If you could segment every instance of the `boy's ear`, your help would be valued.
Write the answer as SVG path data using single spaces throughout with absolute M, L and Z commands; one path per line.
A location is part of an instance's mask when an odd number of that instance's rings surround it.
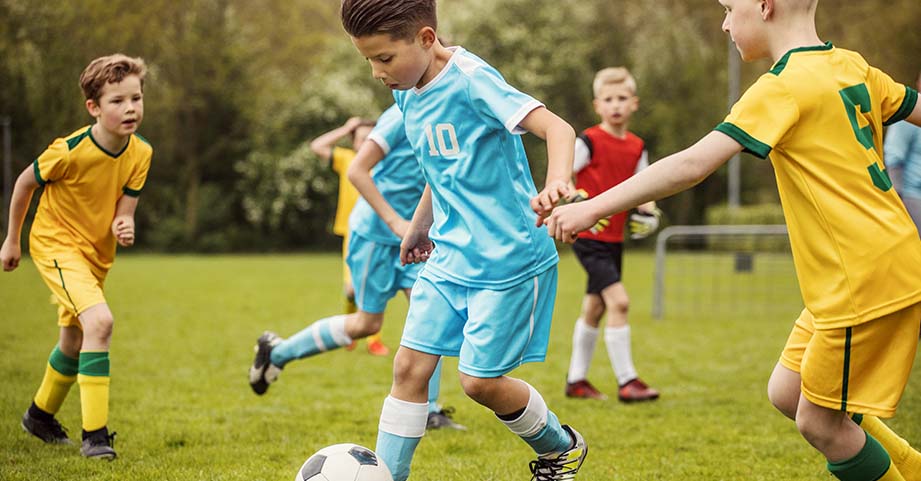
M 763 20 L 768 20 L 773 14 L 775 10 L 775 0 L 761 0 L 761 15 Z
M 88 112 L 91 116 L 95 118 L 99 117 L 101 113 L 98 104 L 92 99 L 87 99 L 85 102 L 85 106 Z
M 437 40 L 437 35 L 434 30 L 429 26 L 425 26 L 417 33 L 416 37 L 422 47 L 426 49 L 431 48 Z

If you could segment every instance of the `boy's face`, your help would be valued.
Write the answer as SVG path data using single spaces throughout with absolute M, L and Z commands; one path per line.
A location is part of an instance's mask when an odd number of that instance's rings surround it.
M 370 62 L 373 77 L 381 81 L 388 87 L 394 90 L 407 90 L 418 85 L 427 68 L 431 62 L 431 50 L 424 45 L 420 34 L 410 40 L 393 40 L 389 34 L 376 34 L 362 37 L 352 37 L 352 41 L 360 53 Z
M 614 84 L 605 84 L 601 86 L 596 97 L 593 101 L 595 112 L 599 115 L 603 122 L 613 126 L 620 126 L 626 124 L 632 115 L 638 108 L 638 99 L 630 87 L 625 83 L 618 83 Z
M 369 135 L 373 128 L 370 126 L 359 126 L 354 130 L 353 139 L 353 150 L 358 151 Z
M 125 137 L 134 133 L 142 121 L 144 112 L 143 97 L 140 78 L 135 75 L 129 75 L 120 82 L 116 83 L 108 83 L 103 86 L 98 103 L 90 99 L 86 101 L 86 107 L 89 112 L 106 131 L 118 136 Z
M 729 33 L 739 52 L 743 61 L 750 61 L 765 57 L 770 55 L 765 38 L 765 23 L 762 14 L 763 0 L 718 0 L 725 9 L 725 18 L 722 25 L 722 31 Z

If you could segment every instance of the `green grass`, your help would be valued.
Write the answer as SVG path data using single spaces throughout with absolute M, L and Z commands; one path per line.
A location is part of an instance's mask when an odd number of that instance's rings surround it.
M 49 293 L 28 261 L 15 272 L 0 274 L 0 415 L 0 480 L 78 479 L 91 480 L 291 480 L 300 464 L 319 447 L 341 442 L 356 442 L 373 448 L 379 411 L 390 384 L 390 359 L 342 350 L 291 364 L 265 397 L 253 396 L 245 379 L 255 338 L 267 327 L 287 336 L 318 318 L 341 310 L 338 255 L 302 255 L 276 256 L 122 256 L 109 276 L 106 293 L 117 319 L 112 348 L 111 428 L 118 432 L 118 460 L 111 463 L 83 460 L 75 446 L 47 446 L 21 432 L 18 421 L 37 387 L 57 333 Z M 579 480 L 794 480 L 827 479 L 823 459 L 802 440 L 793 425 L 769 406 L 764 387 L 798 310 L 794 309 L 779 317 L 750 314 L 738 317 L 667 311 L 667 321 L 651 321 L 652 258 L 644 253 L 629 253 L 626 262 L 626 284 L 631 295 L 635 361 L 641 374 L 664 393 L 658 402 L 641 405 L 572 400 L 562 396 L 573 323 L 578 313 L 585 277 L 572 255 L 563 255 L 553 334 L 547 363 L 528 365 L 514 373 L 537 387 L 562 421 L 578 427 L 592 449 Z M 485 409 L 464 397 L 455 376 L 456 360 L 447 361 L 442 403 L 458 408 L 456 418 L 471 429 L 466 432 L 431 432 L 423 439 L 414 462 L 413 480 L 528 480 L 527 462 L 533 454 Z M 915 444 L 921 444 L 921 378 L 914 372 L 898 415 L 891 424 Z M 391 303 L 383 331 L 386 343 L 396 346 L 407 304 L 402 297 Z M 599 346 L 590 377 L 604 392 L 615 394 L 616 383 L 604 352 Z M 78 390 L 75 386 L 58 417 L 77 439 L 80 425 Z

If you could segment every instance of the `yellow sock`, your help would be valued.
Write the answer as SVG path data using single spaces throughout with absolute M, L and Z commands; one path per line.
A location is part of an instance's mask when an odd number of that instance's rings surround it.
M 893 463 L 890 463 L 889 469 L 880 477 L 875 480 L 878 481 L 907 481 L 905 477 L 903 477 L 897 468 Z
M 78 360 L 65 356 L 56 346 L 50 355 L 42 382 L 34 398 L 35 405 L 44 412 L 54 415 L 58 412 L 72 385 L 77 380 Z
M 79 372 L 77 379 L 80 389 L 83 431 L 94 431 L 106 427 L 108 419 L 109 403 L 109 387 L 110 383 L 109 370 L 109 352 L 92 352 L 84 351 L 80 353 Z
M 346 297 L 344 307 L 345 314 L 351 314 L 357 312 L 357 306 L 353 298 L 349 297 Z
M 888 452 L 894 464 L 902 475 L 908 481 L 921 481 L 921 453 L 911 447 L 909 443 L 892 430 L 876 416 L 854 414 L 853 418 L 864 430 L 876 439 Z

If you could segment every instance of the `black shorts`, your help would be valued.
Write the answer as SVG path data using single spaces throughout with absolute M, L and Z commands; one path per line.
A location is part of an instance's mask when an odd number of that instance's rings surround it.
M 623 242 L 612 243 L 588 239 L 578 238 L 573 245 L 573 250 L 588 275 L 586 294 L 600 294 L 602 290 L 616 283 L 620 282 L 621 278 L 623 251 Z

